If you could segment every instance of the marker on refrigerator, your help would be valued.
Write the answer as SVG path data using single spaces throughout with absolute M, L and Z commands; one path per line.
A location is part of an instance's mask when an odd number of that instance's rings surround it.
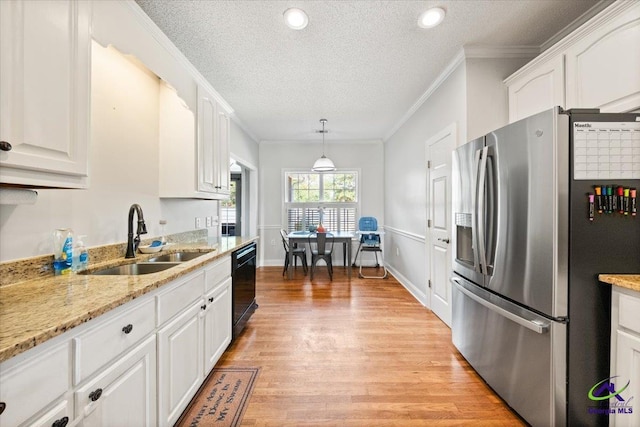
M 589 206 L 589 220 L 592 221 L 593 221 L 594 217 L 594 195 L 592 194 L 588 194 Z
M 607 198 L 607 213 L 612 213 L 613 211 L 613 187 L 611 186 L 606 186 Z
M 621 214 L 625 213 L 624 212 L 623 199 L 624 189 L 622 186 L 618 186 L 617 189 L 617 196 L 616 194 L 618 212 Z
M 598 185 L 594 186 L 597 204 L 597 210 L 599 214 L 602 214 L 603 212 L 602 191 L 602 187 Z
M 636 189 L 631 187 L 630 192 L 630 212 L 632 216 L 636 216 L 637 212 L 637 206 Z
M 629 188 L 624 188 L 624 204 L 623 208 L 624 210 L 624 215 L 628 215 L 630 210 L 629 195 L 630 191 Z

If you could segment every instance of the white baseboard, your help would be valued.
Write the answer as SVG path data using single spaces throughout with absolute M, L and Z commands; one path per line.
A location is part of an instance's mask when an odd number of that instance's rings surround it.
M 387 263 L 386 267 L 391 273 L 414 297 L 420 303 L 427 308 L 431 308 L 427 306 L 427 298 L 424 293 L 420 292 L 419 288 L 404 276 L 397 270 Z

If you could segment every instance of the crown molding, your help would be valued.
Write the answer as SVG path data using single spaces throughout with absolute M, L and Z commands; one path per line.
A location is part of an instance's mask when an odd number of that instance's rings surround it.
M 539 46 L 495 46 L 473 45 L 468 45 L 463 47 L 464 54 L 465 58 L 485 58 L 489 59 L 500 58 L 532 58 L 540 54 L 541 51 Z
M 630 9 L 638 6 L 640 2 L 635 1 L 619 0 L 612 3 L 608 0 L 603 0 L 574 21 L 583 23 L 578 28 L 574 28 L 567 36 L 563 31 L 554 36 L 542 45 L 542 53 L 536 57 L 504 80 L 504 84 L 508 85 L 515 80 L 528 73 L 534 68 L 560 55 L 577 42 L 603 26 L 608 22 L 616 18 Z M 586 17 L 594 12 L 598 12 L 595 16 L 591 16 L 586 22 L 583 22 Z M 565 35 L 559 42 L 557 38 L 558 34 Z M 550 46 L 547 45 L 553 40 L 554 44 Z
M 388 141 L 406 122 L 430 97 L 464 61 L 465 57 L 464 51 L 462 48 L 456 55 L 451 62 L 447 65 L 443 71 L 417 100 L 411 107 L 400 119 L 383 138 L 383 142 Z

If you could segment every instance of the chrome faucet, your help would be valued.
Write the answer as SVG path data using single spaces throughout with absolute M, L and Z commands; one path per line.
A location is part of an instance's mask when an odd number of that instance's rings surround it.
M 140 234 L 147 234 L 146 226 L 144 221 L 142 208 L 138 204 L 134 204 L 129 208 L 128 221 L 128 233 L 127 248 L 125 258 L 134 258 L 136 250 L 140 242 Z M 135 238 L 133 232 L 133 220 L 134 212 L 137 213 L 138 223 L 137 228 L 137 232 Z

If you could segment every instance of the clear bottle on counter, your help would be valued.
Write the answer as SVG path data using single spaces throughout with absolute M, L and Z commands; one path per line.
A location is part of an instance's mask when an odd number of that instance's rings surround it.
M 73 256 L 72 268 L 75 273 L 80 272 L 86 270 L 88 266 L 89 258 L 88 251 L 84 243 L 84 239 L 87 235 L 79 235 L 76 243 L 74 247 Z
M 53 266 L 55 275 L 67 274 L 71 272 L 73 257 L 73 230 L 69 228 L 55 229 L 53 236 L 54 254 Z
M 160 240 L 163 246 L 164 245 L 167 243 L 166 238 L 166 227 L 167 221 L 163 219 L 161 219 L 160 221 L 159 219 L 160 229 L 160 234 L 161 232 Z

